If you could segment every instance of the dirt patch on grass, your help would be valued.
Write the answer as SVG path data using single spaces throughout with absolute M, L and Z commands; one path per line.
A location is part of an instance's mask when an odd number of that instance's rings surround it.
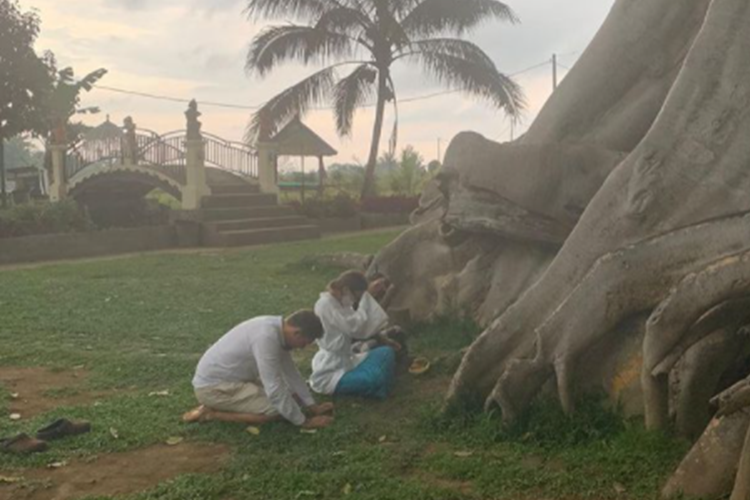
M 414 476 L 421 482 L 443 489 L 453 491 L 462 495 L 471 495 L 473 492 L 473 484 L 469 481 L 465 481 L 442 478 L 427 472 L 421 471 Z
M 90 496 L 94 497 L 123 495 L 143 491 L 182 474 L 195 473 L 211 473 L 220 470 L 229 454 L 228 447 L 221 445 L 183 443 L 176 446 L 159 445 L 128 452 L 102 455 L 91 461 L 77 461 L 55 469 L 36 469 L 20 472 L 0 474 L 17 482 L 7 483 L 0 482 L 0 500 L 69 500 Z
M 9 401 L 10 413 L 19 413 L 24 419 L 63 406 L 71 406 L 88 404 L 114 393 L 116 391 L 91 391 L 86 389 L 86 383 L 89 373 L 84 369 L 75 369 L 63 371 L 56 371 L 39 367 L 0 367 L 0 384 L 7 392 L 19 395 Z

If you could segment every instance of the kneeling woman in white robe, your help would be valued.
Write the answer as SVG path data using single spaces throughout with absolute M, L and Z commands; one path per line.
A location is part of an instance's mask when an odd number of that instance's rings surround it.
M 332 395 L 351 395 L 384 399 L 388 396 L 393 384 L 395 372 L 395 350 L 389 346 L 377 347 L 364 353 L 354 353 L 353 343 L 373 338 L 387 323 L 389 317 L 368 291 L 368 282 L 363 273 L 356 271 L 347 271 L 329 284 L 327 291 L 322 293 L 315 306 L 315 312 L 324 326 L 324 336 L 316 341 L 320 349 L 313 358 L 312 365 L 313 371 L 310 381 L 311 388 L 318 393 Z

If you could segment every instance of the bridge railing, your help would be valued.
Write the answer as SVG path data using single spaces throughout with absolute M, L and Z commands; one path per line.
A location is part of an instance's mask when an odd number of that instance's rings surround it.
M 257 151 L 253 148 L 243 143 L 232 141 L 228 141 L 210 133 L 203 133 L 205 148 L 205 159 L 206 163 L 232 172 L 240 175 L 256 179 L 258 178 L 258 158 Z
M 177 130 L 161 135 L 147 129 L 138 128 L 135 132 L 135 156 L 134 161 L 143 166 L 150 166 L 181 183 L 185 182 L 185 169 L 187 162 L 187 134 L 185 130 Z M 258 179 L 258 157 L 255 149 L 243 143 L 225 140 L 213 134 L 203 133 L 205 164 L 243 176 Z M 65 172 L 68 179 L 90 166 L 96 164 L 124 164 L 126 157 L 126 139 L 124 135 L 120 137 L 81 141 L 69 149 L 66 156 Z
M 92 141 L 81 141 L 73 145 L 67 152 L 65 160 L 65 168 L 66 178 L 69 179 L 90 165 L 98 163 L 105 164 L 117 164 L 122 163 L 122 151 L 120 138 L 109 138 L 111 139 Z
M 139 164 L 155 167 L 159 171 L 181 183 L 185 182 L 185 169 L 187 162 L 187 152 L 185 144 L 185 130 L 175 131 L 160 135 L 152 131 L 140 128 L 136 132 L 137 159 Z

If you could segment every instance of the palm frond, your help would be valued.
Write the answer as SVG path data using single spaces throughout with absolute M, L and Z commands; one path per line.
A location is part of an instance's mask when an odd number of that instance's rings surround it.
M 398 16 L 399 6 L 399 0 L 347 0 L 352 2 L 356 2 L 360 9 L 372 20 L 373 28 L 367 32 L 368 38 L 373 41 L 373 45 L 391 47 L 391 46 L 400 47 L 408 43 L 409 39 L 400 24 Z
M 412 10 L 402 19 L 401 24 L 405 32 L 411 37 L 420 36 L 428 36 L 443 33 L 453 33 L 459 35 L 466 33 L 482 23 L 491 19 L 495 19 L 512 23 L 516 23 L 518 19 L 509 6 L 497 0 L 422 0 L 415 4 Z
M 90 91 L 96 83 L 96 82 L 102 78 L 106 75 L 108 71 L 104 68 L 100 68 L 90 73 L 85 76 L 78 82 L 78 86 L 82 89 L 86 91 Z
M 340 80 L 336 85 L 334 91 L 334 110 L 336 121 L 337 130 L 340 136 L 348 136 L 351 132 L 355 110 L 364 103 L 373 93 L 377 76 L 377 70 L 371 65 L 366 63 L 359 66 L 348 76 Z
M 274 19 L 289 20 L 312 21 L 318 18 L 329 9 L 340 6 L 338 0 L 247 0 L 247 4 L 244 11 L 249 20 Z
M 488 66 L 475 61 L 444 53 L 424 51 L 410 55 L 407 58 L 417 60 L 433 78 L 451 88 L 455 88 L 471 95 L 485 99 L 495 106 L 504 110 L 511 117 L 517 120 L 525 104 L 525 100 L 521 88 L 509 77 L 500 73 L 494 66 Z
M 352 57 L 356 52 L 356 42 L 346 35 L 307 26 L 287 25 L 285 26 L 272 26 L 265 29 L 252 41 L 247 57 L 245 68 L 248 73 L 256 72 L 260 77 L 264 76 L 279 64 L 291 60 L 296 60 L 306 63 L 327 64 L 330 59 Z
M 343 33 L 356 38 L 369 29 L 373 28 L 373 23 L 366 13 L 356 8 L 348 7 L 338 7 L 329 10 L 319 17 L 316 24 L 316 28 L 337 33 Z
M 399 59 L 418 52 L 426 52 L 449 55 L 477 63 L 496 70 L 495 64 L 489 56 L 477 45 L 471 42 L 464 40 L 452 38 L 432 38 L 434 39 L 421 40 L 411 43 L 396 55 L 395 59 Z
M 336 69 L 338 65 L 334 65 L 323 69 L 313 74 L 285 90 L 268 101 L 254 114 L 246 130 L 246 141 L 252 143 L 259 138 L 266 138 L 275 133 L 280 125 L 297 115 L 303 116 L 311 106 L 326 101 L 334 90 L 337 74 Z

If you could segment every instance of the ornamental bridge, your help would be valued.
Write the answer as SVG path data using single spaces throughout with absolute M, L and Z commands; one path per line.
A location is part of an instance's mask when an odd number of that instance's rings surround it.
M 128 192 L 134 196 L 142 196 L 156 188 L 162 189 L 180 200 L 184 209 L 200 209 L 200 198 L 210 195 L 213 187 L 234 186 L 248 186 L 260 189 L 258 150 L 245 144 L 226 140 L 212 134 L 198 132 L 190 137 L 187 130 L 174 131 L 161 135 L 149 130 L 136 127 L 132 120 L 126 118 L 125 126 L 121 128 L 107 121 L 64 152 L 62 176 L 52 175 L 52 198 L 71 197 L 81 199 L 92 193 Z M 273 186 L 266 186 L 269 191 L 274 192 Z
M 323 156 L 337 154 L 335 150 L 297 119 L 293 120 L 273 138 L 254 147 L 202 132 L 197 105 L 194 100 L 186 113 L 187 129 L 161 134 L 138 127 L 129 116 L 121 127 L 106 121 L 71 146 L 51 146 L 52 165 L 49 190 L 52 201 L 72 198 L 84 205 L 100 209 L 108 205 L 116 210 L 129 205 L 123 201 L 141 200 L 157 187 L 178 199 L 182 209 L 179 213 L 201 223 L 204 243 L 210 245 L 237 245 L 314 237 L 319 236 L 319 229 L 294 213 L 291 208 L 278 205 L 276 162 L 278 156 L 291 153 L 318 157 L 323 169 Z

